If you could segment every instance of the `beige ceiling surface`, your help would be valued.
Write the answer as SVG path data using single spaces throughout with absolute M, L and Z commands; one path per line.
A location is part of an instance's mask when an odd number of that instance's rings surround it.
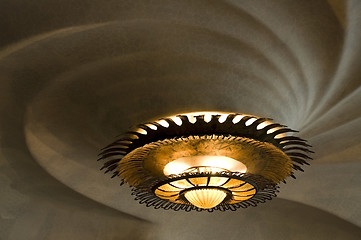
M 156 1 L 44 0 L 34 1 L 19 0 L 0 2 L 1 30 L 0 47 L 0 160 L 0 239 L 215 239 L 219 238 L 238 239 L 361 239 L 361 157 L 361 87 L 361 1 L 351 1 L 220 1 Z M 254 208 L 222 213 L 184 213 L 147 208 L 133 200 L 128 187 L 119 187 L 119 181 L 100 172 L 101 163 L 96 162 L 98 151 L 133 124 L 176 113 L 204 110 L 242 112 L 271 118 L 300 131 L 300 136 L 309 140 L 316 152 L 311 166 L 295 180 L 283 184 L 278 198 Z

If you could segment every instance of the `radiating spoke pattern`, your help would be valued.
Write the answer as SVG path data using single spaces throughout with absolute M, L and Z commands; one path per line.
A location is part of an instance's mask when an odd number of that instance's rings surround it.
M 212 239 L 220 237 L 230 239 L 360 239 L 361 233 L 360 176 L 361 126 L 361 60 L 361 3 L 357 0 L 282 1 L 276 3 L 266 0 L 249 1 L 227 0 L 142 1 L 94 0 L 75 1 L 67 0 L 18 1 L 0 2 L 1 29 L 0 46 L 0 193 L 0 239 L 161 239 Z M 176 114 L 196 111 L 239 112 L 268 117 L 299 131 L 300 137 L 308 139 L 314 150 L 312 165 L 304 167 L 305 173 L 282 186 L 281 197 L 267 204 L 241 212 L 197 213 L 166 212 L 144 207 L 132 199 L 129 189 L 119 187 L 119 181 L 107 178 L 98 170 L 101 166 L 95 160 L 100 149 L 134 124 Z

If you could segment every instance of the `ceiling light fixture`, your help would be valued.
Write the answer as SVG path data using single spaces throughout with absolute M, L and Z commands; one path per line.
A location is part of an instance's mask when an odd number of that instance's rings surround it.
M 276 123 L 271 122 L 271 119 L 242 114 L 232 113 L 198 112 L 162 118 L 156 121 L 138 125 L 132 130 L 126 133 L 119 139 L 102 149 L 99 160 L 106 160 L 102 169 L 113 173 L 112 177 L 118 176 L 122 179 L 121 184 L 125 182 L 132 186 L 133 195 L 142 203 L 159 208 L 190 211 L 195 210 L 199 211 L 232 210 L 254 206 L 276 196 L 278 184 L 290 176 L 295 178 L 293 171 L 298 170 L 303 171 L 300 165 L 307 164 L 311 158 L 306 154 L 311 152 L 305 140 L 290 134 L 295 131 Z

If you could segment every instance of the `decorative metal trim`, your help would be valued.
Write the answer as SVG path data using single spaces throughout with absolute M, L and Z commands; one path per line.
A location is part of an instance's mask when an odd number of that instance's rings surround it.
M 249 173 L 260 175 L 268 179 L 272 182 L 278 183 L 286 178 L 292 172 L 292 163 L 289 157 L 282 151 L 271 144 L 258 141 L 251 139 L 241 137 L 227 136 L 208 135 L 204 136 L 193 136 L 162 140 L 147 144 L 134 150 L 125 156 L 118 164 L 120 170 L 119 175 L 125 182 L 134 187 L 152 180 L 154 178 L 163 177 L 163 168 L 167 160 L 174 160 L 178 157 L 172 155 L 184 152 L 196 154 L 203 152 L 208 153 L 212 151 L 217 155 L 221 151 L 221 155 L 235 159 L 247 156 L 242 163 L 246 165 L 249 163 L 251 164 L 258 163 L 263 168 L 248 169 Z
M 256 207 L 259 203 L 263 203 L 277 196 L 278 186 L 275 184 L 270 183 L 270 181 L 260 176 L 247 174 L 243 174 L 230 172 L 222 172 L 220 173 L 212 174 L 212 176 L 236 178 L 251 184 L 257 189 L 256 194 L 252 197 L 244 201 L 238 203 L 230 204 L 224 202 L 213 208 L 209 209 L 202 209 L 192 205 L 186 201 L 181 204 L 172 202 L 162 199 L 158 197 L 154 194 L 154 188 L 155 188 L 169 181 L 173 181 L 191 176 L 194 177 L 198 177 L 207 176 L 207 173 L 200 173 L 182 174 L 176 177 L 163 181 L 158 181 L 153 183 L 153 188 L 146 187 L 134 188 L 132 190 L 132 195 L 135 195 L 135 200 L 138 200 L 140 204 L 144 204 L 148 207 L 153 207 L 156 209 L 162 208 L 166 210 L 171 209 L 177 211 L 182 210 L 189 211 L 193 210 L 200 211 L 205 211 L 212 212 L 217 210 L 222 211 L 230 210 L 234 211 L 239 208 Z
M 185 138 L 192 136 L 197 136 L 202 137 L 213 136 L 240 137 L 271 144 L 287 155 L 292 160 L 292 167 L 294 171 L 303 171 L 301 166 L 305 164 L 309 166 L 309 162 L 312 158 L 307 155 L 312 152 L 309 148 L 307 141 L 295 136 L 289 136 L 288 133 L 297 132 L 283 125 L 276 123 L 271 123 L 260 129 L 260 125 L 272 119 L 242 114 L 233 113 L 228 115 L 224 122 L 220 123 L 219 119 L 220 115 L 212 115 L 210 121 L 205 121 L 205 115 L 194 116 L 196 120 L 193 124 L 186 115 L 176 115 L 182 124 L 177 123 L 171 118 L 167 118 L 159 119 L 165 122 L 169 126 L 164 126 L 157 121 L 137 125 L 134 129 L 122 135 L 114 142 L 102 149 L 98 160 L 106 160 L 101 170 L 105 169 L 105 173 L 112 172 L 112 178 L 121 175 L 123 169 L 117 167 L 122 165 L 122 158 L 134 150 L 150 143 L 154 143 L 158 141 Z M 163 200 L 155 196 L 152 188 L 156 185 L 169 179 L 167 176 L 158 176 L 154 178 L 142 179 L 142 184 L 138 185 L 137 187 L 133 186 L 132 193 L 140 203 L 144 203 L 148 206 L 152 206 L 156 208 L 191 211 L 191 210 L 202 211 L 204 210 L 188 204 L 179 204 Z M 245 174 L 240 177 L 256 182 L 258 189 L 257 193 L 251 198 L 242 202 L 234 204 L 230 204 L 222 203 L 214 208 L 206 210 L 210 212 L 217 210 L 223 211 L 228 210 L 234 210 L 251 206 L 255 206 L 259 203 L 264 202 L 276 196 L 278 186 L 272 181 L 261 176 Z M 135 168 L 139 166 L 139 160 L 135 159 L 133 163 L 126 165 L 130 168 Z M 242 119 L 238 123 L 233 123 L 234 118 L 239 115 L 243 115 Z M 221 174 L 230 174 L 235 177 L 238 173 L 228 173 L 224 172 Z M 247 120 L 255 119 L 251 124 L 246 124 Z M 295 178 L 294 173 L 291 171 L 290 176 Z M 121 185 L 125 182 L 121 179 Z

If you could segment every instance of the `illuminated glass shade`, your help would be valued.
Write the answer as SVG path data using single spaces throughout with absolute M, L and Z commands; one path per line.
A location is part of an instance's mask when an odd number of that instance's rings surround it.
M 214 207 L 218 205 L 224 200 L 227 195 L 224 191 L 217 189 L 193 189 L 195 190 L 190 190 L 185 193 L 184 195 L 187 200 L 192 204 L 199 208 L 205 209 L 209 209 Z
M 214 173 L 210 175 L 206 173 L 195 172 L 190 174 L 187 173 L 183 176 L 172 178 L 161 184 L 154 189 L 155 195 L 162 199 L 177 203 L 188 203 L 202 209 L 208 209 L 213 208 L 223 202 L 228 203 L 238 203 L 251 198 L 257 193 L 257 189 L 252 183 L 247 181 L 241 177 L 234 176 L 230 173 Z
M 102 149 L 98 160 L 107 160 L 101 168 L 113 173 L 112 177 L 120 176 L 121 184 L 126 183 L 132 187 L 132 193 L 139 202 L 157 208 L 191 211 L 205 209 L 210 212 L 217 210 L 233 210 L 253 206 L 271 199 L 276 196 L 277 185 L 289 176 L 294 177 L 294 171 L 303 170 L 301 165 L 308 164 L 310 158 L 306 153 L 311 153 L 305 140 L 292 135 L 295 131 L 280 124 L 271 122 L 270 119 L 245 114 L 233 113 L 221 113 L 199 112 L 200 113 L 183 114 L 167 117 L 135 126 L 115 141 Z

